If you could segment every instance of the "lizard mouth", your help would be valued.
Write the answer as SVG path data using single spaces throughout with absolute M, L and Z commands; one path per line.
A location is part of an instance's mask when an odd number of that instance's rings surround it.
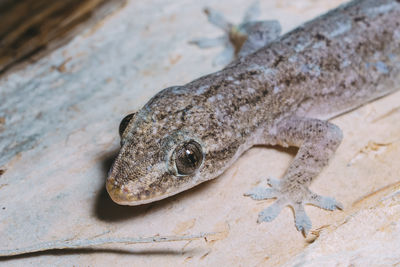
M 113 177 L 108 177 L 106 184 L 106 189 L 109 195 L 114 202 L 118 204 L 123 205 L 135 206 L 145 204 L 159 200 L 164 198 L 167 196 L 159 195 L 159 196 L 152 194 L 147 190 L 139 190 L 137 189 L 133 191 L 129 189 L 129 186 L 119 185 Z M 136 191 L 138 193 L 132 193 Z

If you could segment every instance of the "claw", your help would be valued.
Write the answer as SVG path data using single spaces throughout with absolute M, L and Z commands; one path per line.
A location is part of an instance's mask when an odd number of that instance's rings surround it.
M 298 231 L 302 232 L 304 236 L 307 236 L 308 233 L 312 226 L 312 225 L 311 221 L 306 213 L 302 204 L 295 204 L 297 205 L 293 205 L 293 207 L 295 215 L 295 225 Z

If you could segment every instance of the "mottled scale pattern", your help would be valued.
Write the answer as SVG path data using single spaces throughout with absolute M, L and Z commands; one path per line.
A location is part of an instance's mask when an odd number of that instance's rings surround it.
M 270 188 L 266 187 L 255 189 L 247 194 L 255 199 L 277 198 L 276 202 L 260 214 L 259 221 L 269 221 L 276 217 L 283 206 L 290 205 L 294 208 L 296 227 L 306 235 L 312 224 L 304 211 L 304 204 L 311 204 L 331 210 L 342 206 L 332 198 L 320 196 L 310 191 L 307 187 L 326 165 L 341 141 L 342 134 L 339 128 L 326 120 L 355 108 L 398 89 L 400 80 L 400 2 L 393 0 L 356 0 L 329 12 L 280 37 L 254 53 L 239 58 L 220 71 L 204 76 L 185 85 L 172 87 L 162 90 L 134 115 L 122 135 L 121 148 L 107 180 L 107 190 L 114 201 L 126 205 L 137 205 L 152 202 L 178 193 L 205 181 L 218 177 L 225 170 L 245 151 L 255 144 L 275 144 L 300 147 L 298 153 L 282 179 L 269 179 Z M 174 173 L 173 151 L 179 144 L 193 140 L 201 145 L 205 157 L 201 165 L 192 175 L 181 176 Z

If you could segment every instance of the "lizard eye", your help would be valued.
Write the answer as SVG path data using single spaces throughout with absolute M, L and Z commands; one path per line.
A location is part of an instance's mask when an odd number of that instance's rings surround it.
M 123 118 L 120 124 L 119 129 L 119 134 L 121 138 L 123 134 L 130 121 L 135 114 L 136 113 L 132 113 L 128 115 Z
M 202 150 L 201 145 L 195 141 L 191 140 L 191 141 L 186 142 L 177 146 L 174 152 L 174 158 L 177 174 L 181 176 L 191 175 L 199 168 L 203 161 L 204 156 Z

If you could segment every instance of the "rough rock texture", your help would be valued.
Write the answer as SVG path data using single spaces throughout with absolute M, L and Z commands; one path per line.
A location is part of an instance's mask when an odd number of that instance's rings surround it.
M 77 35 L 72 41 L 39 61 L 0 78 L 0 229 L 0 249 L 19 247 L 53 239 L 93 237 L 97 235 L 110 236 L 131 236 L 176 235 L 216 231 L 221 233 L 212 238 L 199 241 L 125 246 L 121 245 L 109 245 L 90 250 L 70 250 L 63 252 L 49 252 L 0 260 L 0 265 L 14 266 L 25 265 L 113 265 L 156 265 L 160 266 L 193 265 L 222 265 L 265 266 L 288 265 L 332 266 L 391 265 L 400 262 L 399 190 L 400 167 L 398 163 L 400 150 L 400 93 L 396 93 L 335 119 L 334 123 L 343 128 L 344 140 L 331 163 L 313 184 L 311 189 L 340 199 L 345 206 L 345 211 L 330 213 L 310 206 L 306 209 L 314 224 L 314 234 L 305 239 L 295 230 L 291 209 L 286 209 L 272 223 L 256 224 L 257 214 L 273 201 L 256 202 L 242 195 L 267 175 L 281 177 L 293 155 L 293 151 L 277 148 L 255 148 L 243 155 L 235 165 L 217 179 L 166 200 L 139 207 L 125 207 L 114 204 L 105 192 L 104 183 L 107 172 L 119 146 L 118 125 L 124 115 L 137 109 L 159 90 L 168 86 L 185 83 L 217 69 L 210 64 L 218 49 L 202 50 L 189 45 L 186 41 L 201 36 L 215 36 L 220 33 L 207 23 L 201 11 L 204 6 L 210 6 L 223 11 L 235 21 L 239 21 L 247 1 L 190 1 L 151 0 L 147 1 L 131 1 L 122 9 Z M 325 0 L 277 1 L 262 1 L 263 18 L 279 19 L 285 32 L 342 2 Z
M 352 208 L 348 211 L 349 216 L 347 216 L 335 226 L 329 226 L 324 230 L 316 241 L 283 266 L 389 266 L 395 266 L 399 264 L 400 246 L 399 247 L 400 233 L 400 183 L 396 183 L 380 190 L 355 203 Z

